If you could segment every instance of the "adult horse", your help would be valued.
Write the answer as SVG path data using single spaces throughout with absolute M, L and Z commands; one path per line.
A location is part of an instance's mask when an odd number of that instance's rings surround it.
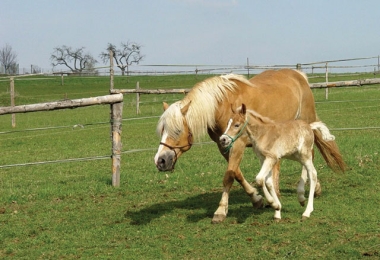
M 191 148 L 194 139 L 198 139 L 208 133 L 211 139 L 217 143 L 220 152 L 229 163 L 223 179 L 223 191 L 221 200 L 212 220 L 213 223 L 221 222 L 226 218 L 228 211 L 228 202 L 230 189 L 235 179 L 239 182 L 251 199 L 254 207 L 259 207 L 263 205 L 262 197 L 258 194 L 257 190 L 246 181 L 239 167 L 245 148 L 251 145 L 249 138 L 245 136 L 235 141 L 234 148 L 226 153 L 224 148 L 219 144 L 219 140 L 231 117 L 231 104 L 240 104 L 245 103 L 248 109 L 254 110 L 262 115 L 270 118 L 275 121 L 283 121 L 295 119 L 301 119 L 309 123 L 317 121 L 313 94 L 310 89 L 306 75 L 298 71 L 289 69 L 284 69 L 276 71 L 272 70 L 265 71 L 248 81 L 245 77 L 233 74 L 209 78 L 195 85 L 183 99 L 170 105 L 164 103 L 164 112 L 160 118 L 157 127 L 157 131 L 161 136 L 161 141 L 154 159 L 158 171 L 172 171 L 179 157 Z M 336 144 L 334 141 L 325 142 L 320 135 L 316 134 L 315 143 L 327 163 L 331 168 L 344 170 L 344 164 Z M 278 179 L 279 173 L 279 163 L 274 166 L 272 172 L 276 191 L 279 191 Z M 321 187 L 317 184 L 316 192 Z

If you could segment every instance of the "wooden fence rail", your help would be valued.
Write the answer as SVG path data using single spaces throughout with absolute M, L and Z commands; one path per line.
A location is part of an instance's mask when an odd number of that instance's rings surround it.
M 329 82 L 317 83 L 313 83 L 309 84 L 310 86 L 310 88 L 326 88 L 339 87 L 356 86 L 369 85 L 376 84 L 380 84 L 380 78 L 375 78 L 371 79 L 356 80 L 346 81 Z
M 111 117 L 110 121 L 111 125 L 112 149 L 112 186 L 120 186 L 120 175 L 121 153 L 122 144 L 121 141 L 121 134 L 122 128 L 121 128 L 123 105 L 123 94 L 113 94 L 115 95 L 110 95 L 70 100 L 65 100 L 53 102 L 6 107 L 0 107 L 0 115 L 20 113 L 43 111 L 72 108 L 82 107 L 95 105 L 110 104 L 111 106 Z
M 111 104 L 123 101 L 123 94 L 117 94 L 115 95 L 110 95 L 78 99 L 57 101 L 53 102 L 43 103 L 24 105 L 5 107 L 0 107 L 0 115 L 16 113 L 24 113 L 29 112 L 44 111 L 60 109 L 73 108 L 89 106 L 95 105 L 106 104 Z

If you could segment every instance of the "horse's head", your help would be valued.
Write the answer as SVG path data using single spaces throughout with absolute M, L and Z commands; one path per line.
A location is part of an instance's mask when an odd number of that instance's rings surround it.
M 193 141 L 193 137 L 188 125 L 185 117 L 191 102 L 182 107 L 180 102 L 176 102 L 170 106 L 166 103 L 164 103 L 164 112 L 160 119 L 157 127 L 157 131 L 161 137 L 161 141 L 154 159 L 156 167 L 160 171 L 169 171 L 174 170 L 175 163 L 182 154 L 191 148 Z
M 236 140 L 236 139 L 240 137 L 244 130 L 248 122 L 247 119 L 246 112 L 246 108 L 245 104 L 242 104 L 241 108 L 236 111 L 235 112 L 232 108 L 232 116 L 229 121 L 226 129 L 224 133 L 220 136 L 219 140 L 222 147 L 226 148 L 226 152 L 228 152 L 231 147 Z

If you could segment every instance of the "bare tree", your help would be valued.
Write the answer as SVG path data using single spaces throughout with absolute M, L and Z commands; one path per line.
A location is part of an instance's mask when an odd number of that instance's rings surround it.
M 133 64 L 133 63 L 138 64 L 145 56 L 141 54 L 140 50 L 141 50 L 142 45 L 132 42 L 127 41 L 129 42 L 125 43 L 121 42 L 121 48 L 117 49 L 115 45 L 109 43 L 107 48 L 107 52 L 103 52 L 100 54 L 100 58 L 102 59 L 104 63 L 108 62 L 110 58 L 109 51 L 113 51 L 113 56 L 117 66 L 121 69 L 123 77 L 125 75 L 125 71 L 127 71 L 127 75 L 129 75 L 129 66 Z
M 8 44 L 6 44 L 0 51 L 0 62 L 3 66 L 5 71 L 5 73 L 9 73 L 12 74 L 16 73 L 17 69 L 17 54 L 13 51 L 11 46 Z
M 51 55 L 52 66 L 54 67 L 59 65 L 63 65 L 70 69 L 73 72 L 78 73 L 82 73 L 83 70 L 94 70 L 94 65 L 98 62 L 88 53 L 84 53 L 85 46 L 77 49 L 73 49 L 65 45 L 62 46 L 54 48 L 54 52 Z

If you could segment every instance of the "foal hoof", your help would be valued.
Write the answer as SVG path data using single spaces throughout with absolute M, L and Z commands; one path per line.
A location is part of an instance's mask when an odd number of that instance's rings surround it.
M 305 205 L 305 201 L 301 201 L 299 202 L 302 207 L 306 206 Z
M 305 216 L 302 216 L 301 221 L 306 221 L 310 218 L 309 217 Z
M 281 219 L 279 218 L 274 218 L 274 222 L 276 223 L 280 223 L 281 221 Z
M 213 224 L 217 224 L 222 222 L 226 219 L 226 215 L 216 214 L 215 213 L 211 223 Z

